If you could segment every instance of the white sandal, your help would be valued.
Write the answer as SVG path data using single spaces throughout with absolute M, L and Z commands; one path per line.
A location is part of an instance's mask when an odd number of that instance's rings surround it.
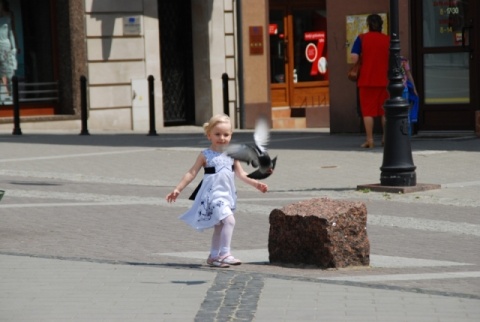
M 228 255 L 221 256 L 220 258 L 216 259 L 222 263 L 230 265 L 240 265 L 242 264 L 241 260 L 234 258 L 234 256 L 230 254 L 226 254 Z
M 225 268 L 229 268 L 230 266 L 229 264 L 225 263 L 218 258 L 213 258 L 210 256 L 209 256 L 206 261 L 208 265 L 212 267 Z

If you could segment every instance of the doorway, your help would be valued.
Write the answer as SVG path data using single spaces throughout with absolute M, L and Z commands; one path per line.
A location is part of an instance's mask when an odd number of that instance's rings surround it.
M 272 107 L 289 107 L 293 115 L 305 113 L 305 109 L 312 107 L 329 107 L 329 90 L 328 55 L 326 38 L 327 32 L 326 1 L 311 1 L 287 0 L 279 1 L 271 0 L 269 14 L 270 58 L 270 70 Z
M 479 1 L 463 0 L 437 1 L 423 0 L 413 2 L 412 13 L 414 17 L 416 34 L 414 46 L 415 59 L 413 68 L 416 72 L 417 83 L 420 97 L 419 130 L 432 131 L 473 131 L 475 127 L 475 110 L 480 108 L 480 82 L 479 78 L 480 70 L 479 56 L 480 48 L 480 32 L 479 28 L 480 6 Z
M 195 120 L 193 73 L 192 27 L 191 4 L 191 0 L 179 0 L 177 1 L 158 1 L 159 13 L 161 58 L 161 72 L 163 96 L 164 121 L 165 126 L 178 125 L 193 124 Z

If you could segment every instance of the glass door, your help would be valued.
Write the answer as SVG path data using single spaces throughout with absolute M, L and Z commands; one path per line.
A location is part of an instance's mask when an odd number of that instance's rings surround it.
M 413 66 L 418 72 L 418 81 L 420 86 L 421 112 L 419 116 L 420 130 L 474 130 L 474 112 L 478 105 L 479 100 L 478 59 L 478 28 L 475 24 L 474 18 L 478 18 L 478 5 L 476 1 L 461 0 L 445 1 L 423 0 L 418 2 L 416 10 L 420 10 L 422 19 L 421 25 L 417 19 L 418 26 L 417 31 L 421 31 L 422 36 L 418 38 L 421 43 L 417 44 L 420 49 L 421 54 L 417 56 L 416 62 L 418 66 Z
M 326 38 L 327 30 L 326 6 L 324 1 L 312 1 L 304 0 L 298 1 L 289 0 L 285 1 L 270 1 L 269 22 L 270 46 L 270 60 L 272 107 L 306 108 L 310 107 L 329 106 L 329 92 L 327 43 Z
M 293 86 L 291 86 L 291 97 L 290 104 L 292 108 L 298 107 L 303 108 L 317 106 L 329 106 L 327 47 L 326 36 L 327 22 L 325 9 L 317 7 L 307 7 L 305 8 L 293 8 L 291 11 L 291 23 L 293 32 L 292 73 Z
M 271 84 L 272 102 L 273 106 L 289 106 L 289 94 L 288 85 L 290 78 L 288 52 L 288 42 L 289 36 L 285 27 L 287 19 L 285 8 L 278 9 L 272 7 L 270 11 L 269 24 L 270 48 L 270 62 Z

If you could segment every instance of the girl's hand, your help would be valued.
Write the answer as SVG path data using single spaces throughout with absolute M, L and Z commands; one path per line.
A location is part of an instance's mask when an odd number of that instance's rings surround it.
M 258 181 L 257 181 L 255 185 L 255 188 L 264 193 L 268 191 L 268 185 L 262 182 Z
M 175 202 L 180 193 L 180 191 L 176 189 L 175 190 L 166 196 L 166 199 L 168 203 Z

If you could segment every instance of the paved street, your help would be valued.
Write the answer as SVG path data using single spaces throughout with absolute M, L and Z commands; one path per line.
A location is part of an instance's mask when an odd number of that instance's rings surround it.
M 221 270 L 208 267 L 205 262 L 210 246 L 211 231 L 197 233 L 177 218 L 192 203 L 187 199 L 201 178 L 197 177 L 174 204 L 166 204 L 165 197 L 193 163 L 200 150 L 209 145 L 199 126 L 161 129 L 158 136 L 148 136 L 143 133 L 91 133 L 90 137 L 73 133 L 27 133 L 14 137 L 10 131 L 0 130 L 0 189 L 6 192 L 0 203 L 0 321 L 480 321 L 480 139 L 470 136 L 447 138 L 413 137 L 412 148 L 418 183 L 441 184 L 441 189 L 405 194 L 356 191 L 356 185 L 378 183 L 383 156 L 379 137 L 376 148 L 369 150 L 358 148 L 363 141 L 362 135 L 333 135 L 317 130 L 295 131 L 273 131 L 269 154 L 279 156 L 275 173 L 266 180 L 271 191 L 264 195 L 237 180 L 238 206 L 232 253 L 245 262 L 240 266 Z M 371 266 L 328 270 L 270 265 L 268 261 L 268 216 L 272 210 L 294 202 L 318 197 L 364 201 L 368 211 L 368 234 L 371 250 Z M 236 131 L 233 142 L 252 141 L 252 131 Z

